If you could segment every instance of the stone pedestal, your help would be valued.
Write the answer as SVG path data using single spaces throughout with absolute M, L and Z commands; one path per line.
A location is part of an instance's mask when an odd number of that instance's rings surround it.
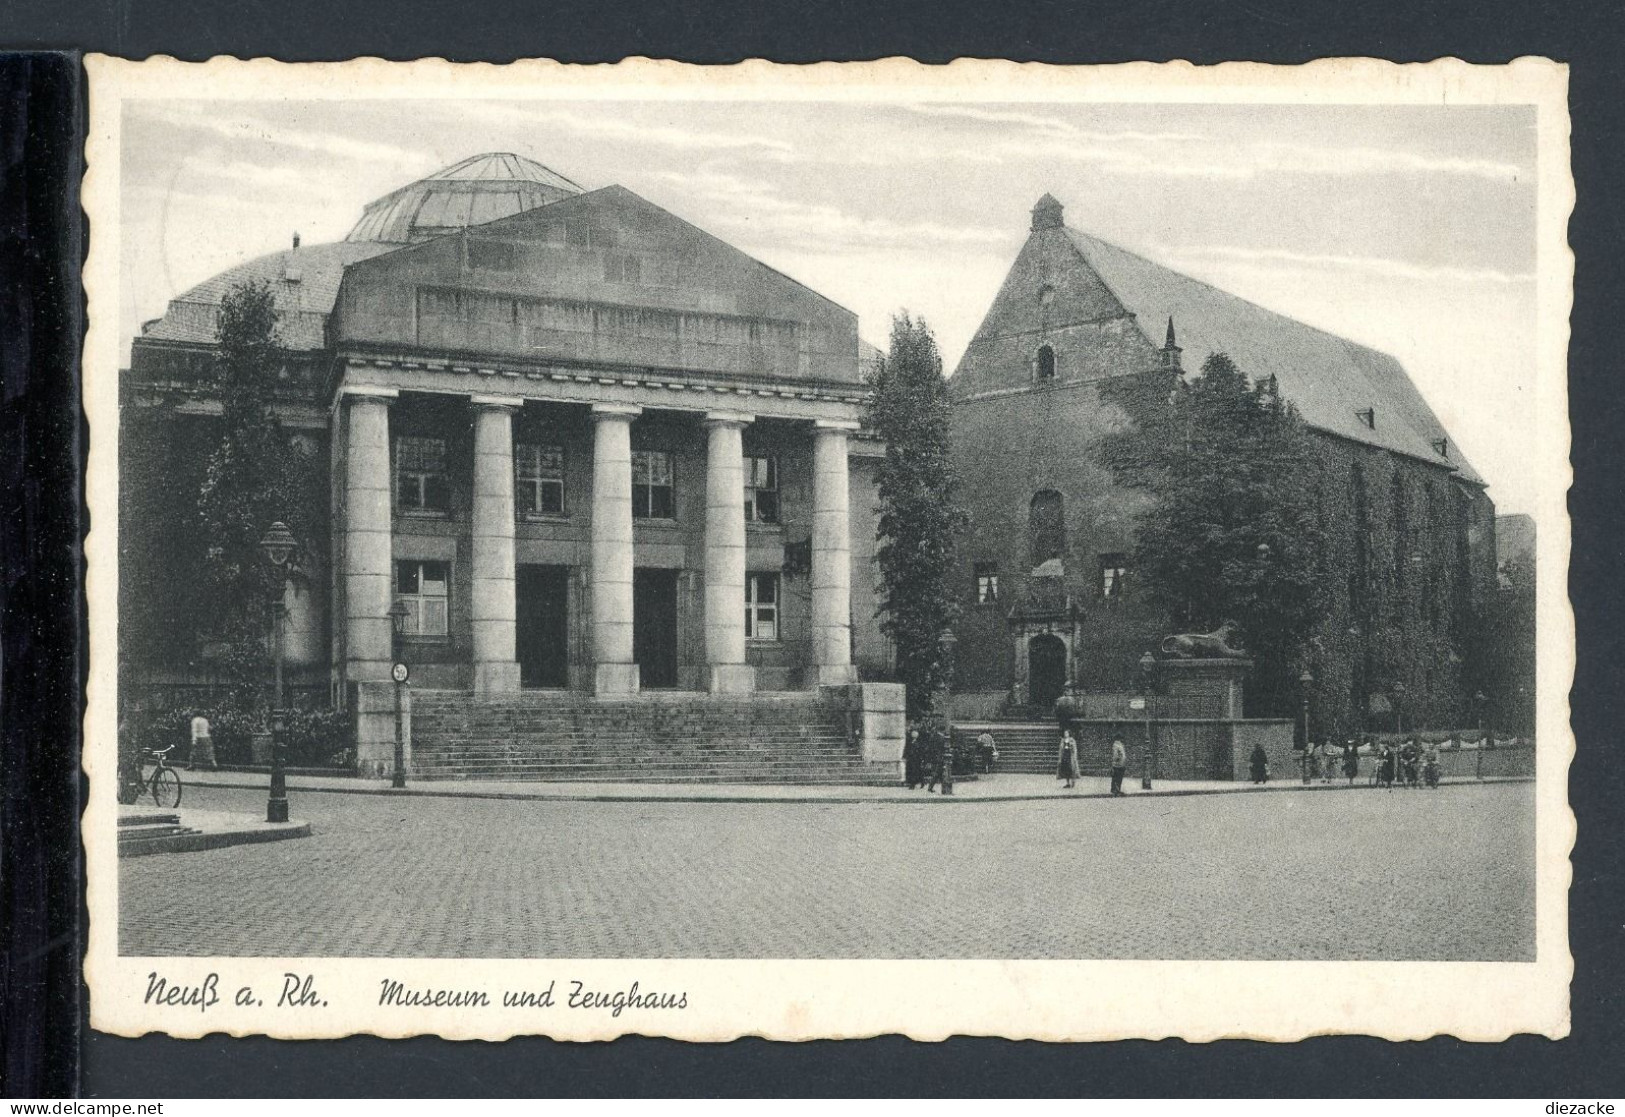
M 851 662 L 850 601 L 851 574 L 849 504 L 848 436 L 859 427 L 856 422 L 820 421 L 815 425 L 813 510 L 811 572 L 813 659 L 819 685 L 841 685 L 856 682 L 856 672 Z
M 477 696 L 518 691 L 519 667 L 516 658 L 516 619 L 512 415 L 523 403 L 517 398 L 474 396 L 471 402 L 476 409 L 471 536 L 472 550 L 472 622 L 473 688 Z
M 708 448 L 706 491 L 704 625 L 708 689 L 714 693 L 751 693 L 755 688 L 754 669 L 746 665 L 744 616 L 746 563 L 742 429 L 753 416 L 720 412 L 707 414 Z
M 832 701 L 844 705 L 852 733 L 860 747 L 865 761 L 901 764 L 906 734 L 906 694 L 904 685 L 893 683 L 853 683 L 846 685 L 823 688 L 823 693 Z
M 348 697 L 354 733 L 356 771 L 361 775 L 377 778 L 388 777 L 394 770 L 395 716 L 395 684 L 391 682 L 356 682 L 350 686 Z M 411 771 L 412 751 L 411 710 L 411 687 L 402 687 L 401 704 L 403 749 L 407 772 Z
M 1178 704 L 1183 710 L 1191 710 L 1200 700 L 1204 716 L 1225 719 L 1238 719 L 1243 716 L 1244 696 L 1243 681 L 1253 664 L 1253 660 L 1239 658 L 1180 659 L 1168 658 L 1159 663 L 1164 692 L 1168 697 L 1187 700 Z
M 633 582 L 634 560 L 631 479 L 630 424 L 642 409 L 631 405 L 595 404 L 592 410 L 595 426 L 591 530 L 591 588 L 594 671 L 594 692 L 601 695 L 633 694 L 639 690 L 639 669 L 633 658 Z

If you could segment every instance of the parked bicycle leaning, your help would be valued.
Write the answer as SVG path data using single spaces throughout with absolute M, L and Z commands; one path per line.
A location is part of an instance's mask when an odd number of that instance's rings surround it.
M 173 745 L 160 750 L 142 749 L 132 763 L 123 766 L 120 775 L 119 801 L 126 805 L 138 803 L 145 794 L 150 794 L 155 805 L 164 809 L 173 809 L 179 806 L 182 795 L 182 786 L 178 773 L 167 765 L 167 756 L 174 749 Z M 144 774 L 144 766 L 150 760 L 154 766 L 150 776 Z

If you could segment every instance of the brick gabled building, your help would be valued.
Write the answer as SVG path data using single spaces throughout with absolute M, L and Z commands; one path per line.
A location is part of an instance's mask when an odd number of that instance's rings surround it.
M 1273 375 L 1313 432 L 1321 450 L 1318 483 L 1352 514 L 1326 527 L 1350 571 L 1314 641 L 1316 732 L 1386 724 L 1396 702 L 1408 724 L 1464 721 L 1473 672 L 1468 634 L 1494 583 L 1494 507 L 1479 478 L 1396 359 L 1273 312 L 1066 225 L 1061 204 L 1047 194 L 1033 209 L 1030 234 L 951 380 L 956 457 L 971 524 L 966 548 L 958 684 L 967 708 L 989 712 L 1003 702 L 1046 707 L 1066 680 L 1093 691 L 1124 691 L 1135 686 L 1136 660 L 1168 631 L 1167 621 L 1138 593 L 1132 561 L 1136 523 L 1146 497 L 1118 486 L 1099 453 L 1102 439 L 1129 421 L 1102 389 L 1115 379 L 1162 366 L 1195 370 L 1210 353 L 1223 351 L 1254 379 Z

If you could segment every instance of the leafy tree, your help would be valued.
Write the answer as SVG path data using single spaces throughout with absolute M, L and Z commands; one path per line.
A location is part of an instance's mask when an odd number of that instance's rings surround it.
M 220 309 L 215 391 L 223 406 L 219 441 L 208 460 L 197 502 L 197 516 L 205 549 L 198 592 L 204 603 L 204 639 L 239 705 L 252 705 L 261 692 L 269 660 L 270 607 L 283 575 L 270 570 L 259 550 L 259 541 L 272 521 L 284 520 L 303 544 L 312 543 L 317 495 L 312 464 L 296 451 L 272 414 L 271 403 L 281 364 L 275 333 L 275 308 L 269 285 L 258 282 L 237 285 L 224 296 Z M 295 578 L 302 576 L 299 554 L 289 561 Z
M 951 665 L 943 653 L 941 638 L 958 616 L 957 596 L 953 591 L 956 543 L 968 519 L 956 502 L 956 485 L 950 450 L 950 409 L 947 386 L 934 336 L 924 321 L 904 313 L 894 316 L 889 354 L 875 371 L 867 424 L 886 442 L 886 456 L 877 473 L 880 502 L 879 547 L 881 629 L 894 643 L 898 675 L 907 687 L 908 714 L 915 718 L 933 711 L 938 690 L 951 681 Z
M 1529 734 L 1535 732 L 1536 654 L 1536 591 L 1535 568 L 1531 560 L 1513 558 L 1500 565 L 1499 586 L 1482 619 L 1477 644 L 1483 651 L 1483 679 L 1487 705 L 1484 714 L 1498 734 Z
M 1256 661 L 1247 694 L 1259 712 L 1292 713 L 1296 672 L 1306 665 L 1310 638 L 1324 608 L 1324 559 L 1328 543 L 1313 500 L 1316 461 L 1304 424 L 1291 404 L 1281 398 L 1273 376 L 1255 383 L 1223 352 L 1206 359 L 1200 375 L 1186 382 L 1168 369 L 1145 373 L 1108 388 L 1135 422 L 1104 440 L 1103 455 L 1120 483 L 1147 493 L 1151 503 L 1139 522 L 1135 560 L 1142 590 L 1182 630 L 1210 630 L 1229 620 L 1240 627 L 1239 641 Z

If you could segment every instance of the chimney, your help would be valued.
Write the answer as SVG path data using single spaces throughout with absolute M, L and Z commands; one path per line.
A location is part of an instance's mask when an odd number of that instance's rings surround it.
M 300 235 L 298 231 L 294 231 L 292 238 L 292 246 L 295 250 L 300 247 L 301 239 Z

